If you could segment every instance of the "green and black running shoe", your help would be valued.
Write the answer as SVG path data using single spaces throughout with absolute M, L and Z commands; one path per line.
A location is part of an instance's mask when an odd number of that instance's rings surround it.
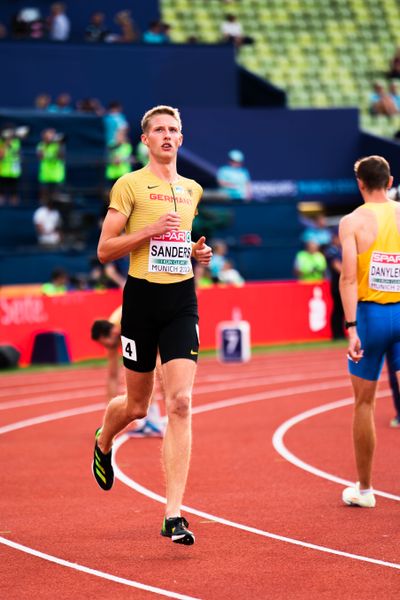
M 103 490 L 107 491 L 112 488 L 114 480 L 114 473 L 111 460 L 112 454 L 112 450 L 106 454 L 103 453 L 98 446 L 97 441 L 101 428 L 96 430 L 95 437 L 95 441 L 94 456 L 92 466 L 93 474 L 98 484 Z
M 188 525 L 189 525 L 185 518 L 181 517 L 174 517 L 172 518 L 164 518 L 164 519 L 161 531 L 162 536 L 171 538 L 172 542 L 187 545 L 192 545 L 195 541 L 195 537 L 193 533 L 187 529 Z

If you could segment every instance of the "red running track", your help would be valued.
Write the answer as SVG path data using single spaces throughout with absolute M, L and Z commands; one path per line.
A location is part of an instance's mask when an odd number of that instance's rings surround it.
M 283 599 L 398 598 L 400 587 L 400 493 L 399 466 L 400 432 L 387 426 L 394 412 L 384 373 L 376 415 L 378 442 L 374 471 L 374 488 L 390 497 L 377 495 L 377 507 L 372 510 L 345 507 L 341 502 L 342 481 L 355 479 L 351 437 L 351 391 L 346 370 L 345 349 L 325 350 L 257 355 L 248 364 L 224 365 L 205 358 L 200 362 L 194 396 L 194 442 L 191 469 L 185 499 L 186 515 L 197 537 L 194 547 L 180 547 L 159 536 L 163 510 L 159 501 L 163 494 L 159 439 L 121 439 L 115 458 L 120 479 L 108 494 L 97 488 L 90 471 L 93 435 L 104 410 L 105 372 L 103 368 L 3 375 L 0 380 L 0 448 L 2 460 L 0 510 L 0 597 L 5 600 L 110 599 L 165 597 L 212 600 Z M 346 398 L 350 400 L 319 414 L 303 413 Z M 301 414 L 298 420 L 279 438 L 284 423 Z M 288 452 L 296 464 L 285 460 Z

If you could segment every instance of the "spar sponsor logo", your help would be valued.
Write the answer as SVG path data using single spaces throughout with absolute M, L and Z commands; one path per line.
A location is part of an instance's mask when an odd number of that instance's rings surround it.
M 173 231 L 165 233 L 159 236 L 153 236 L 152 240 L 176 243 L 187 243 L 191 242 L 191 235 L 189 231 Z
M 374 251 L 372 255 L 372 262 L 392 265 L 393 264 L 400 264 L 400 254 L 398 253 L 386 253 L 378 252 Z

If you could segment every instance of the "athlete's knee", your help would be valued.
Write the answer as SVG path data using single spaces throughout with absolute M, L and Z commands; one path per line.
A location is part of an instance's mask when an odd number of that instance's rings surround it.
M 126 415 L 127 413 L 127 418 L 131 421 L 133 421 L 139 419 L 145 418 L 147 414 L 147 410 L 144 408 L 140 406 L 127 406 Z
M 143 400 L 138 401 L 137 399 L 127 396 L 126 411 L 127 416 L 131 421 L 142 418 L 146 417 L 147 413 L 147 403 L 143 403 Z
M 171 397 L 167 403 L 167 409 L 168 417 L 171 418 L 177 417 L 182 418 L 186 418 L 190 415 L 191 409 L 191 394 L 186 392 L 178 392 Z

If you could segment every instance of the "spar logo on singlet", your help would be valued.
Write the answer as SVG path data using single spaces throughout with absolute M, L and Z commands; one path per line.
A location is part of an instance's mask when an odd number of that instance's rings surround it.
M 400 292 L 400 253 L 386 253 L 374 251 L 371 256 L 369 274 L 369 287 L 374 290 L 386 292 Z
M 151 239 L 155 240 L 169 242 L 184 243 L 191 242 L 191 235 L 189 231 L 171 231 L 173 232 L 168 232 L 159 236 L 155 236 Z

